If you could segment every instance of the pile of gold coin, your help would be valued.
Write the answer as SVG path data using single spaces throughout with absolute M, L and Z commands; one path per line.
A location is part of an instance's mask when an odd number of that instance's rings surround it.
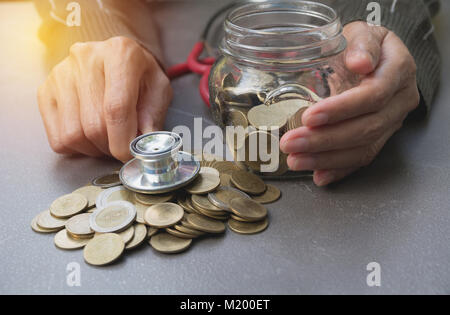
M 55 200 L 48 209 L 33 219 L 31 226 L 34 231 L 40 233 L 56 233 L 54 243 L 57 248 L 65 250 L 83 249 L 85 262 L 94 266 L 104 266 L 119 260 L 125 252 L 136 248 L 147 242 L 155 251 L 166 254 L 180 253 L 190 248 L 194 239 L 211 235 L 220 235 L 225 233 L 228 227 L 231 231 L 241 234 L 255 234 L 264 231 L 269 225 L 268 212 L 264 204 L 275 202 L 280 198 L 282 192 L 274 186 L 267 184 L 257 176 L 241 169 L 233 162 L 223 161 L 211 156 L 202 156 L 201 169 L 197 178 L 188 186 L 174 192 L 156 195 L 147 195 L 128 191 L 121 183 L 117 172 L 96 178 L 90 184 Z
M 241 76 L 230 73 L 223 78 L 221 85 L 217 90 L 214 96 L 213 112 L 216 122 L 223 127 L 232 126 L 240 128 L 226 133 L 226 142 L 236 161 L 240 162 L 249 170 L 264 175 L 279 176 L 288 172 L 287 155 L 279 151 L 279 140 L 288 131 L 301 127 L 303 114 L 308 108 L 322 99 L 315 92 L 303 85 L 295 84 L 285 86 L 283 91 L 276 91 L 276 86 L 271 86 L 278 78 L 277 74 L 258 72 L 258 76 L 247 73 Z M 279 163 L 272 169 L 262 169 L 263 165 L 267 166 L 267 161 L 262 161 L 259 156 L 255 157 L 251 153 L 250 141 L 258 146 L 253 151 L 258 153 L 263 152 L 271 153 L 276 149 L 279 154 Z M 267 142 L 267 148 L 262 148 L 260 144 Z

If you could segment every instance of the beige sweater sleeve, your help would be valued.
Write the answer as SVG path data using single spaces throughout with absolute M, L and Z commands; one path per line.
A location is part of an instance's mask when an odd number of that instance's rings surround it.
M 77 42 L 100 41 L 116 36 L 126 36 L 134 39 L 147 49 L 162 63 L 162 54 L 159 42 L 158 32 L 155 25 L 152 21 L 152 13 L 144 1 L 138 0 L 78 0 L 80 16 L 80 25 L 70 26 L 65 22 L 77 10 L 67 6 L 74 1 L 66 0 L 34 0 L 37 9 L 43 21 L 39 31 L 39 37 L 46 45 L 48 49 L 47 60 L 50 67 L 56 64 L 67 56 L 72 45 Z

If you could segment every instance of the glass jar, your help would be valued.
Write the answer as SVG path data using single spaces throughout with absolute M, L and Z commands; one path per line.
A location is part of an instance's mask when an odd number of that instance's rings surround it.
M 254 2 L 232 10 L 224 24 L 225 35 L 220 48 L 222 55 L 213 66 L 210 76 L 210 100 L 214 119 L 218 125 L 225 129 L 227 146 L 232 152 L 237 163 L 248 170 L 268 176 L 304 175 L 304 173 L 290 172 L 287 165 L 287 156 L 279 150 L 279 139 L 288 131 L 302 126 L 302 115 L 305 110 L 324 98 L 341 93 L 359 84 L 358 77 L 347 70 L 344 65 L 344 52 L 346 45 L 341 22 L 336 12 L 330 7 L 320 3 L 306 1 Z M 269 155 L 271 160 L 276 157 L 277 161 L 268 160 Z

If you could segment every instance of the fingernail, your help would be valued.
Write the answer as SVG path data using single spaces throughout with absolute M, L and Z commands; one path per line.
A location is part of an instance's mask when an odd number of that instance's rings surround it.
M 295 138 L 293 139 L 282 143 L 281 148 L 282 151 L 287 154 L 297 152 L 306 152 L 308 149 L 309 143 L 308 139 L 304 138 Z
M 334 181 L 334 175 L 332 172 L 328 172 L 323 174 L 322 174 L 318 180 L 317 185 L 320 187 L 326 186 Z
M 310 127 L 316 127 L 324 125 L 328 123 L 329 119 L 328 115 L 324 113 L 317 113 L 319 114 L 315 114 L 308 116 L 307 116 L 305 124 Z

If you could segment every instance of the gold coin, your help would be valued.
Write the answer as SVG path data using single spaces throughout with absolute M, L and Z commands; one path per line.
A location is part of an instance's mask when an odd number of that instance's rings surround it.
M 242 171 L 234 171 L 231 178 L 231 182 L 239 189 L 245 192 L 253 195 L 257 195 L 261 194 L 265 192 L 267 188 L 265 182 L 257 176 L 248 172 Z
M 223 213 L 224 211 L 220 208 L 211 203 L 207 196 L 203 195 L 192 195 L 191 199 L 193 205 L 204 210 L 210 211 L 212 212 Z
M 88 208 L 91 208 L 95 206 L 98 195 L 103 191 L 101 187 L 91 185 L 87 185 L 89 186 L 82 187 L 74 191 L 73 193 L 77 193 L 83 195 L 88 201 Z
M 219 187 L 216 191 L 209 194 L 208 195 L 208 199 L 210 202 L 218 207 L 227 211 L 231 211 L 230 207 L 230 203 L 232 199 L 240 197 L 251 199 L 248 195 L 241 191 L 235 188 L 231 187 Z
M 199 208 L 197 208 L 197 214 L 200 214 L 201 216 L 205 216 L 210 218 L 213 219 L 221 221 L 223 220 L 227 220 L 228 218 L 228 213 L 225 212 L 221 213 L 212 212 Z
M 190 214 L 188 215 L 187 216 L 187 222 L 191 225 L 196 229 L 207 233 L 211 233 L 216 234 L 225 232 L 226 228 L 223 222 L 218 221 L 213 219 L 206 218 L 196 214 Z
M 307 107 L 302 107 L 292 116 L 289 118 L 288 125 L 288 130 L 291 130 L 296 129 L 303 126 L 302 119 L 304 112 L 309 108 Z
M 212 167 L 202 167 L 201 170 L 203 173 L 208 173 L 215 176 L 220 176 L 220 174 L 218 170 Z M 216 161 L 213 161 L 211 164 L 211 166 L 215 164 L 213 163 L 216 163 Z
M 71 237 L 70 236 L 65 229 L 59 232 L 55 235 L 54 242 L 55 246 L 61 249 L 66 250 L 75 250 L 84 248 L 90 240 L 88 239 L 75 239 Z
M 248 121 L 245 113 L 239 110 L 234 109 L 230 109 L 230 110 L 228 113 L 228 125 L 235 126 L 235 127 L 239 126 L 244 128 L 244 129 L 248 127 Z
M 231 175 L 233 171 L 238 170 L 240 169 L 232 162 L 230 161 L 215 161 L 212 166 L 214 168 L 218 170 L 220 174 L 220 175 L 225 174 Z
M 278 200 L 281 196 L 281 191 L 276 187 L 272 185 L 267 184 L 267 188 L 266 192 L 261 195 L 257 196 L 252 196 L 252 199 L 261 204 L 267 204 L 272 203 Z
M 247 223 L 251 221 L 245 220 L 245 219 L 240 217 L 233 214 L 229 216 L 231 217 L 230 218 L 237 221 L 242 222 L 247 222 Z
M 90 220 L 91 214 L 87 213 L 83 214 L 82 214 L 75 216 L 68 220 L 65 226 L 70 235 L 75 235 L 79 238 L 89 237 L 93 235 L 95 233 L 91 228 L 90 224 Z
M 220 184 L 220 176 L 217 176 L 210 173 L 200 171 L 200 172 L 199 176 L 195 179 L 193 183 L 185 188 L 186 191 L 192 194 L 206 194 L 210 192 L 215 190 Z
M 145 205 L 138 202 L 135 202 L 134 204 L 136 208 L 137 214 L 136 218 L 136 222 L 140 223 L 141 224 L 146 224 L 145 219 L 144 220 L 145 213 L 149 207 L 148 205 Z
M 249 121 L 252 126 L 258 129 L 271 130 L 275 130 L 273 129 L 279 130 L 285 127 L 287 123 L 288 119 L 285 113 L 274 109 L 272 106 L 263 105 L 259 105 L 254 107 L 249 111 L 247 116 Z
M 156 204 L 168 202 L 174 199 L 174 195 L 173 193 L 169 193 L 158 195 L 149 195 L 137 193 L 135 194 L 136 200 L 136 201 L 142 204 L 150 206 Z
M 125 201 L 133 203 L 134 201 L 134 196 L 132 192 L 126 189 L 122 189 L 120 190 L 119 190 L 112 192 L 106 200 L 106 205 L 112 202 L 119 201 Z
M 304 108 L 308 108 L 312 103 L 306 100 L 300 99 L 289 99 L 291 100 L 287 100 L 281 101 L 271 105 L 270 107 L 272 107 L 274 111 L 281 112 L 289 118 L 299 111 L 300 109 Z
M 266 172 L 262 175 L 269 176 L 279 176 L 283 175 L 289 171 L 289 167 L 287 163 L 287 161 L 288 155 L 280 152 L 279 159 L 279 164 L 278 169 L 273 172 Z
M 120 258 L 125 248 L 125 244 L 123 240 L 119 235 L 112 233 L 108 233 L 106 234 L 96 235 L 93 239 L 89 241 L 89 242 L 84 249 L 84 258 L 87 263 L 94 266 L 102 266 L 110 264 Z
M 179 224 L 174 226 L 175 229 L 183 233 L 192 235 L 197 236 L 201 236 L 205 234 L 205 232 L 204 232 L 189 228 L 183 225 L 179 225 Z
M 192 234 L 187 234 L 179 231 L 175 229 L 170 228 L 166 228 L 165 231 L 169 234 L 174 235 L 172 236 L 178 237 L 184 239 L 193 239 L 198 237 Z
M 84 211 L 88 204 L 88 200 L 83 195 L 79 194 L 69 194 L 64 196 L 63 196 L 54 201 L 50 207 L 50 212 L 54 217 L 64 219 L 69 218 Z
M 182 207 L 176 204 L 172 203 L 162 203 L 149 207 L 145 214 L 145 220 L 148 225 L 153 227 L 160 228 L 166 228 L 174 225 L 178 223 L 182 219 L 184 215 L 184 211 Z
M 270 157 L 276 154 L 278 158 L 280 151 L 280 141 L 278 137 L 269 132 L 261 130 L 249 133 L 245 140 L 245 153 L 245 159 L 244 163 L 253 171 L 266 173 L 271 172 L 278 170 L 280 162 L 277 164 L 273 159 L 268 161 L 263 161 L 260 155 L 265 152 Z
M 114 172 L 114 173 L 101 176 L 100 176 L 96 178 L 92 181 L 92 185 L 97 186 L 104 188 L 109 188 L 121 185 L 120 177 L 119 176 L 119 172 Z
M 126 250 L 130 250 L 136 248 L 142 244 L 146 239 L 148 234 L 147 229 L 147 227 L 143 224 L 136 224 L 134 227 L 134 235 L 132 239 L 126 246 Z
M 128 244 L 133 238 L 135 233 L 135 229 L 134 226 L 130 226 L 129 228 L 122 232 L 118 233 L 119 236 L 121 236 L 125 244 Z
M 172 235 L 167 233 L 160 233 L 151 237 L 150 244 L 156 251 L 167 254 L 173 254 L 182 252 L 186 250 L 190 247 L 192 243 L 192 239 L 183 239 Z
M 233 213 L 238 216 L 248 221 L 252 222 L 256 222 L 266 218 L 268 213 L 267 210 L 264 206 L 257 202 L 251 199 L 243 198 L 236 198 L 230 201 L 230 207 Z
M 188 204 L 187 199 L 190 198 L 186 193 L 179 193 L 177 197 L 177 202 L 186 212 L 190 213 L 194 212 L 190 204 Z
M 95 232 L 102 233 L 108 233 L 119 232 L 123 231 L 129 227 L 135 220 L 136 216 L 136 209 L 133 204 L 127 202 L 121 201 L 118 201 L 111 203 L 105 208 L 97 210 L 94 214 L 92 214 L 90 219 L 91 227 Z
M 230 187 L 231 185 L 231 175 L 225 173 L 221 173 L 223 174 L 220 174 L 221 183 L 220 186 L 225 187 Z
M 147 235 L 147 239 L 150 239 L 151 237 L 159 232 L 159 229 L 151 227 L 148 227 Z
M 58 229 L 59 230 L 63 229 L 67 221 L 67 220 L 63 219 L 59 219 L 52 216 L 49 210 L 42 212 L 37 218 L 37 225 L 41 228 L 48 230 L 54 230 Z
M 232 219 L 229 220 L 228 223 L 229 228 L 236 233 L 241 234 L 249 235 L 251 234 L 255 234 L 259 233 L 263 231 L 267 228 L 269 224 L 269 220 L 267 218 L 262 221 L 252 223 L 242 222 Z
M 55 233 L 61 230 L 60 228 L 56 229 L 47 229 L 41 228 L 41 227 L 37 225 L 37 219 L 38 219 L 40 215 L 38 215 L 32 220 L 31 225 L 32 230 L 37 233 L 46 234 L 50 234 Z

